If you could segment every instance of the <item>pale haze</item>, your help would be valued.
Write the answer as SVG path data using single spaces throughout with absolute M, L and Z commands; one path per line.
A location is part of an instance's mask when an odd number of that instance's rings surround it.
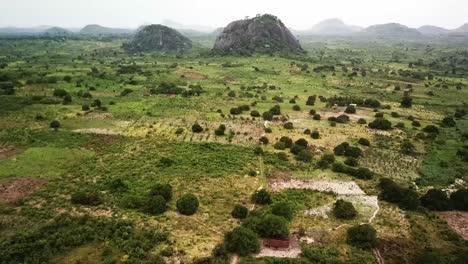
M 316 23 L 329 18 L 340 18 L 348 24 L 363 26 L 393 22 L 397 22 L 412 27 L 417 27 L 429 24 L 444 27 L 450 29 L 456 28 L 468 22 L 468 1 L 462 0 L 396 0 L 388 1 L 366 0 L 328 0 L 324 1 L 302 0 L 279 1 L 273 0 L 237 0 L 233 1 L 205 0 L 198 1 L 190 0 L 173 0 L 169 1 L 149 0 L 134 0 L 130 1 L 116 0 L 0 0 L 0 26 L 32 27 L 30 26 L 49 25 L 67 27 L 81 27 L 88 24 L 100 24 L 105 26 L 114 27 L 134 28 L 142 24 L 155 23 L 160 23 L 166 19 L 187 25 L 200 25 L 214 28 L 224 26 L 231 21 L 258 14 L 271 13 L 282 19 L 289 27 L 297 29 L 307 29 Z

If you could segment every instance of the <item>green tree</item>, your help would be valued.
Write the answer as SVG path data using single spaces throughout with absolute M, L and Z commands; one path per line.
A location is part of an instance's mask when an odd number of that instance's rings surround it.
M 371 225 L 367 224 L 362 224 L 364 225 L 357 225 L 352 227 L 348 229 L 347 234 L 347 243 L 358 248 L 365 249 L 370 249 L 375 248 L 378 244 L 377 234 L 376 231 Z
M 167 209 L 166 200 L 163 196 L 159 195 L 155 195 L 157 196 L 152 196 L 148 197 L 144 207 L 144 211 L 149 214 L 158 215 L 163 214 L 166 210 Z
M 59 121 L 55 120 L 50 123 L 50 128 L 54 128 L 52 129 L 57 130 L 59 129 L 61 125 Z
M 450 199 L 452 205 L 454 209 L 464 211 L 468 211 L 468 189 L 461 189 L 456 191 L 451 194 Z
M 191 131 L 195 133 L 199 133 L 203 132 L 203 127 L 197 123 L 193 124 L 191 128 L 193 130 Z
M 341 199 L 340 199 L 335 202 L 335 203 L 333 207 L 333 213 L 336 218 L 343 219 L 353 219 L 357 216 L 357 212 L 352 203 Z
M 235 205 L 235 206 L 231 213 L 232 217 L 233 217 L 237 219 L 242 219 L 246 218 L 248 214 L 248 210 L 245 206 L 241 205 Z
M 430 210 L 438 210 L 442 211 L 445 210 L 449 210 L 451 206 L 450 201 L 447 195 L 444 191 L 437 189 L 431 189 L 426 192 L 426 194 L 421 197 L 421 204 L 425 207 Z
M 286 202 L 279 202 L 273 204 L 271 210 L 272 214 L 279 216 L 281 216 L 290 221 L 293 217 L 293 211 L 290 204 Z
M 150 192 L 149 191 L 150 196 L 161 196 L 168 202 L 171 200 L 173 195 L 172 191 L 172 187 L 170 184 L 166 184 L 158 183 L 151 187 Z
M 258 237 L 256 233 L 249 229 L 241 226 L 236 228 L 230 232 L 225 235 L 224 242 L 227 250 L 232 253 L 236 253 L 242 256 L 248 255 L 249 254 L 258 252 L 260 249 L 260 245 Z
M 264 189 L 260 189 L 253 194 L 251 198 L 252 202 L 256 204 L 263 205 L 269 204 L 272 202 L 270 194 L 267 190 Z
M 257 227 L 257 230 L 261 237 L 267 238 L 280 239 L 285 239 L 289 237 L 289 229 L 287 220 L 283 217 L 271 214 L 267 214 L 261 218 L 260 222 Z
M 199 206 L 199 201 L 197 197 L 193 194 L 185 194 L 177 200 L 176 205 L 177 208 L 179 212 L 180 213 L 184 215 L 191 215 L 195 214 Z

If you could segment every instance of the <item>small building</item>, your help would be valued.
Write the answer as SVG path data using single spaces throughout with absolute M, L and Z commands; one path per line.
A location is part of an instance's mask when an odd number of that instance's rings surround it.
M 264 246 L 275 249 L 281 249 L 286 250 L 290 248 L 291 246 L 291 240 L 289 239 L 265 239 L 264 242 Z

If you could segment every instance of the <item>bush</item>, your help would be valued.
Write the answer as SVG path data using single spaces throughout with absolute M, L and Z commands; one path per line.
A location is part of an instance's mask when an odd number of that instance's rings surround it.
M 348 106 L 345 110 L 344 112 L 350 114 L 355 114 L 356 112 L 356 108 L 353 106 Z
M 352 203 L 341 199 L 340 199 L 335 202 L 333 209 L 333 214 L 336 218 L 343 219 L 353 219 L 357 216 L 357 212 Z
M 314 105 L 316 100 L 316 96 L 315 95 L 313 96 L 309 96 L 306 102 L 306 105 L 311 106 L 313 106 Z
M 278 159 L 284 161 L 288 161 L 288 157 L 286 153 L 282 152 L 280 152 L 276 154 Z
M 273 114 L 269 112 L 264 112 L 262 115 L 263 119 L 267 121 L 272 121 L 273 119 Z
M 107 185 L 111 192 L 125 192 L 129 189 L 127 185 L 120 179 L 113 179 L 107 183 Z
M 181 135 L 184 131 L 184 129 L 182 128 L 177 128 L 176 132 L 174 133 L 177 135 Z
M 63 98 L 62 104 L 65 105 L 69 105 L 72 101 L 72 97 L 68 94 L 64 97 Z
M 456 125 L 456 123 L 454 119 L 453 118 L 453 117 L 448 116 L 450 117 L 445 117 L 442 121 L 442 126 L 445 127 L 455 127 Z
M 412 106 L 412 98 L 408 96 L 405 96 L 402 100 L 400 106 L 401 104 L 401 107 L 407 108 L 411 108 Z
M 270 204 L 272 201 L 269 192 L 264 189 L 260 189 L 253 194 L 251 198 L 252 202 L 259 205 L 263 205 Z
M 286 129 L 294 129 L 294 126 L 292 122 L 287 122 L 283 124 L 283 127 Z
M 370 141 L 368 139 L 364 138 L 360 138 L 358 141 L 359 144 L 365 146 L 370 146 Z
M 313 120 L 321 120 L 321 115 L 317 113 L 313 115 Z
M 336 116 L 336 120 L 329 120 L 332 121 L 336 121 L 336 122 L 341 124 L 348 123 L 350 120 L 349 116 L 345 115 L 341 115 L 337 117 Z
M 260 117 L 261 116 L 259 112 L 256 110 L 252 110 L 254 111 L 251 111 L 250 115 L 253 117 Z
M 407 155 L 414 155 L 416 153 L 416 149 L 414 145 L 408 140 L 405 140 L 401 145 L 401 153 Z
M 301 109 L 299 105 L 294 105 L 292 109 L 295 111 L 300 111 Z
M 384 118 L 378 118 L 376 119 L 370 123 L 369 124 L 368 126 L 373 129 L 385 130 L 389 130 L 392 129 L 392 125 L 391 122 Z
M 166 200 L 163 196 L 159 195 L 155 195 L 157 196 L 149 196 L 144 207 L 144 211 L 149 214 L 158 215 L 163 214 L 166 210 L 167 209 Z
M 71 202 L 75 204 L 85 205 L 94 206 L 98 205 L 102 203 L 100 196 L 97 192 L 92 191 L 90 192 L 81 191 L 74 193 L 71 197 Z
M 362 151 L 361 149 L 357 147 L 351 146 L 346 142 L 344 142 L 334 148 L 334 151 L 335 155 L 339 156 L 343 156 L 350 157 L 358 158 L 362 155 Z
M 281 142 L 279 141 L 275 143 L 273 147 L 278 150 L 282 150 L 286 149 L 286 146 L 284 142 Z
M 90 109 L 89 105 L 82 105 L 82 111 L 89 111 Z
M 303 138 L 298 139 L 296 142 L 295 140 L 295 145 L 298 145 L 304 148 L 304 149 L 308 147 L 308 141 Z
M 437 210 L 442 211 L 451 209 L 450 208 L 450 201 L 447 195 L 444 191 L 437 189 L 429 189 L 425 195 L 421 197 L 421 204 L 425 207 L 430 210 Z
M 311 138 L 315 139 L 319 139 L 320 138 L 320 134 L 319 131 L 315 130 L 311 133 Z
M 452 205 L 454 209 L 464 211 L 468 211 L 468 189 L 460 189 L 451 194 L 450 199 Z
M 376 233 L 376 231 L 371 225 L 367 224 L 362 224 L 364 225 L 360 225 L 354 226 L 348 229 L 347 234 L 347 243 L 358 248 L 365 249 L 370 249 L 374 248 L 378 245 L 378 241 Z
M 193 124 L 191 128 L 193 130 L 191 131 L 195 133 L 199 133 L 203 132 L 204 129 L 197 123 Z
M 185 194 L 177 200 L 177 201 L 176 205 L 178 212 L 184 215 L 191 215 L 195 214 L 199 206 L 199 201 L 197 197 L 193 194 Z
M 424 132 L 432 134 L 438 134 L 439 132 L 439 131 L 438 127 L 437 127 L 433 125 L 429 125 L 424 128 L 423 129 Z
M 420 204 L 419 197 L 415 191 L 408 188 L 404 188 L 395 183 L 393 180 L 386 178 L 382 178 L 380 181 L 379 186 L 382 190 L 379 196 L 379 198 L 388 202 L 395 203 L 401 208 L 405 210 L 414 210 L 418 208 Z
M 168 203 L 172 198 L 172 186 L 169 184 L 164 184 L 158 183 L 151 187 L 150 192 L 149 191 L 150 196 L 162 196 Z
M 298 161 L 307 162 L 305 163 L 311 162 L 313 157 L 311 153 L 307 150 L 304 149 L 300 151 L 299 152 L 296 156 L 296 158 Z
M 369 180 L 373 178 L 373 172 L 366 168 L 358 167 L 360 168 L 354 169 L 350 168 L 350 175 L 359 179 Z
M 360 164 L 359 163 L 358 159 L 352 157 L 348 157 L 344 162 L 344 164 L 346 164 L 348 166 L 352 167 L 356 167 Z
M 271 214 L 267 214 L 261 218 L 256 228 L 261 237 L 267 238 L 280 239 L 284 239 L 289 238 L 289 229 L 288 224 L 286 219 L 280 216 L 273 215 Z
M 133 92 L 133 90 L 128 88 L 125 88 L 120 94 L 121 97 L 123 97 Z
M 242 110 L 240 108 L 234 107 L 236 108 L 231 108 L 230 110 L 230 114 L 233 115 L 237 115 L 242 114 Z
M 261 138 L 260 136 L 259 142 L 264 145 L 270 144 L 269 143 L 269 139 L 267 137 L 263 136 Z
M 66 90 L 62 89 L 54 89 L 53 94 L 53 96 L 58 97 L 64 97 L 68 95 L 68 92 Z
M 50 128 L 54 128 L 52 129 L 56 130 L 59 128 L 60 128 L 61 125 L 59 121 L 55 120 L 50 123 Z
M 272 115 L 281 115 L 281 113 L 280 106 L 278 105 L 276 105 L 272 107 L 269 111 Z
M 358 119 L 357 123 L 360 124 L 367 124 L 367 121 L 363 118 L 359 118 L 361 119 Z
M 272 205 L 272 209 L 271 210 L 272 214 L 279 216 L 281 216 L 290 221 L 293 217 L 293 211 L 289 203 L 285 202 L 279 202 Z
M 284 136 L 282 136 L 279 141 L 285 144 L 286 148 L 291 148 L 293 145 L 293 140 L 291 138 Z
M 256 234 L 251 230 L 247 228 L 243 227 L 236 227 L 233 231 L 229 232 L 225 235 L 224 242 L 226 248 L 229 252 L 238 254 L 244 256 L 249 254 L 258 252 L 260 249 L 260 245 L 257 234 Z
M 226 126 L 222 124 L 215 130 L 215 135 L 220 136 L 226 135 L 225 134 Z
M 248 214 L 248 210 L 245 206 L 241 205 L 236 205 L 232 211 L 231 214 L 233 218 L 240 219 L 244 219 L 246 218 Z

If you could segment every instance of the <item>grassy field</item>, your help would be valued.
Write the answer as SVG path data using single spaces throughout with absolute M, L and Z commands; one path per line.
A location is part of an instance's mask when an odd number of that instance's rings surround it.
M 214 41 L 210 38 L 197 38 L 197 52 L 184 55 L 158 54 L 127 54 L 121 49 L 123 40 L 96 41 L 70 40 L 0 40 L 0 59 L 6 63 L 0 70 L 0 83 L 13 83 L 15 94 L 0 93 L 0 192 L 0 255 L 5 255 L 4 263 L 190 263 L 211 255 L 214 248 L 223 241 L 224 235 L 243 223 L 230 215 L 235 205 L 245 205 L 253 215 L 271 213 L 271 205 L 254 205 L 250 196 L 260 188 L 268 189 L 271 182 L 287 180 L 356 182 L 366 195 L 375 196 L 381 192 L 378 183 L 381 178 L 389 178 L 423 196 L 430 188 L 451 189 L 466 188 L 468 164 L 459 151 L 467 148 L 468 120 L 466 116 L 454 117 L 454 126 L 444 127 L 442 120 L 458 111 L 468 111 L 467 50 L 465 43 L 391 43 L 344 40 L 301 40 L 308 55 L 288 57 L 258 55 L 250 57 L 214 56 L 205 53 Z M 373 252 L 350 246 L 346 241 L 347 227 L 368 221 L 375 209 L 354 197 L 316 190 L 288 189 L 271 193 L 273 204 L 284 202 L 291 206 L 295 216 L 288 222 L 291 233 L 299 234 L 304 232 L 316 242 L 301 245 L 304 254 L 296 263 L 374 263 Z M 386 263 L 414 263 L 428 248 L 437 251 L 444 261 L 467 249 L 467 243 L 429 211 L 421 207 L 416 210 L 403 210 L 394 204 L 379 199 L 380 210 L 372 222 L 380 240 L 378 248 Z M 331 165 L 320 167 L 321 159 L 345 141 L 362 151 L 357 166 L 370 169 L 373 178 L 366 180 L 338 170 Z M 352 201 L 359 215 L 354 220 L 343 220 L 335 217 L 315 218 L 303 213 L 308 210 L 332 205 L 340 196 Z M 142 207 L 152 187 L 159 183 L 171 184 L 174 198 L 167 203 L 167 211 L 160 215 L 148 214 Z M 179 214 L 176 200 L 186 193 L 196 194 L 200 204 L 196 214 L 189 216 Z M 278 143 L 283 136 L 295 141 L 305 139 L 309 145 L 303 152 L 297 153 Z M 368 124 L 376 119 L 376 113 L 391 122 L 391 130 L 371 129 Z M 239 263 L 293 263 L 271 258 L 242 257 Z M 83 204 L 73 201 L 82 192 L 99 196 L 99 204 Z M 266 122 L 262 115 L 277 104 L 282 112 Z M 412 143 L 413 153 L 402 152 L 402 146 L 408 141 Z M 404 96 L 412 97 L 411 107 L 401 107 Z M 357 104 L 355 113 L 344 113 L 349 104 Z M 338 122 L 332 118 L 347 114 L 350 121 Z M 375 107 L 365 103 L 366 99 L 378 100 L 379 105 Z M 439 133 L 428 132 L 424 127 L 436 125 Z M 336 162 L 350 162 L 347 157 L 335 155 Z M 40 179 L 47 183 L 36 188 L 32 179 Z M 116 191 L 113 186 L 119 181 L 126 187 Z M 225 126 L 222 136 L 216 131 L 221 125 Z M 361 138 L 369 140 L 369 146 L 361 145 Z M 201 125 L 200 131 L 193 131 L 193 124 Z M 52 121 L 58 121 L 59 127 L 51 128 Z M 308 102 L 310 96 L 316 96 L 313 103 Z M 168 92 L 160 87 L 171 86 Z M 311 136 L 316 130 L 318 137 Z

